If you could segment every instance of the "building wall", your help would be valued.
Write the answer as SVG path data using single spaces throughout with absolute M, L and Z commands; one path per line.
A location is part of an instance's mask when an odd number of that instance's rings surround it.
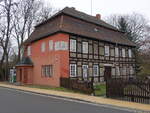
M 117 77 L 128 78 L 135 75 L 135 72 L 131 73 L 130 72 L 130 67 L 132 67 L 134 72 L 135 66 L 135 58 L 133 50 L 134 52 L 134 47 L 115 44 L 98 40 L 95 40 L 84 37 L 74 36 L 70 36 L 70 39 L 76 40 L 76 45 L 77 47 L 76 52 L 71 52 L 70 50 L 70 56 L 69 61 L 70 59 L 70 64 L 76 64 L 76 77 L 80 79 L 83 79 L 83 65 L 88 65 L 88 78 L 86 79 L 90 79 L 93 75 L 93 65 L 98 65 L 99 69 L 98 76 L 94 76 L 95 81 L 104 81 L 104 76 L 105 66 L 111 66 L 112 73 L 112 77 Z M 82 42 L 88 42 L 88 53 L 84 54 L 82 50 L 83 46 Z M 105 53 L 105 46 L 109 46 L 109 56 L 106 56 Z M 115 55 L 115 47 L 117 47 L 119 51 L 118 54 L 119 54 L 117 58 Z M 132 57 L 129 57 L 128 54 L 128 50 L 131 49 L 132 51 Z M 125 49 L 125 57 L 122 56 L 122 49 Z M 124 66 L 126 69 L 124 73 L 126 74 L 122 74 Z M 118 67 L 120 72 L 118 73 L 116 68 Z
M 68 48 L 69 36 L 69 35 L 61 33 L 59 33 L 48 37 L 41 40 L 39 40 L 27 46 L 31 48 L 31 55 L 29 55 L 29 56 L 33 62 L 34 66 L 33 67 L 33 84 L 46 85 L 55 86 L 59 86 L 59 80 L 60 76 L 67 77 L 69 77 L 69 49 L 61 50 L 61 46 L 59 47 L 58 48 L 59 44 L 58 42 L 62 41 L 66 43 Z M 52 67 L 52 75 L 51 77 L 47 77 L 42 74 L 42 66 L 44 66 L 45 65 L 51 65 Z M 51 51 L 49 48 L 49 42 L 50 40 L 53 41 L 52 47 L 53 47 Z M 44 42 L 45 44 L 45 51 L 42 52 L 41 47 Z M 27 48 L 25 52 L 28 57 L 27 52 Z M 56 44 L 57 42 L 57 46 L 56 48 Z

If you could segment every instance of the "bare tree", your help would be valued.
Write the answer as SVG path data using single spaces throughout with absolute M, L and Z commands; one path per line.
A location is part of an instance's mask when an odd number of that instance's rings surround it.
M 23 48 L 23 43 L 26 38 L 29 37 L 29 36 L 34 28 L 35 24 L 37 24 L 37 21 L 40 22 L 47 20 L 51 15 L 53 10 L 51 9 L 53 9 L 50 5 L 47 7 L 45 7 L 43 2 L 35 0 L 20 0 L 17 8 L 17 11 L 14 12 L 15 17 L 14 22 L 14 26 L 15 24 L 13 35 L 15 38 L 17 42 L 18 48 L 18 61 L 19 61 L 21 57 L 21 53 Z
M 1 15 L 0 22 L 0 27 L 1 25 L 0 30 L 1 35 L 0 40 L 1 46 L 3 50 L 3 54 L 0 62 L 1 66 L 0 64 L 0 69 L 4 68 L 2 67 L 4 63 L 5 60 L 5 63 L 5 76 L 2 78 L 6 80 L 7 79 L 8 69 L 8 56 L 9 58 L 8 52 L 8 48 L 11 35 L 12 29 L 13 29 L 13 25 L 12 23 L 13 17 L 12 13 L 13 9 L 16 5 L 16 4 L 17 3 L 12 0 L 2 0 L 0 3 L 1 14 L 0 17 Z M 4 74 L 0 74 L 3 75 Z

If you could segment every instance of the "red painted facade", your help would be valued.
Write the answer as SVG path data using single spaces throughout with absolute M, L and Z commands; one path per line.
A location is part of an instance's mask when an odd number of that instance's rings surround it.
M 35 42 L 34 42 L 29 45 L 27 45 L 31 47 L 31 55 L 29 56 L 33 63 L 33 66 L 17 66 L 17 81 L 22 83 L 25 84 L 30 84 L 47 85 L 59 87 L 60 86 L 60 82 L 59 81 L 61 76 L 65 77 L 69 77 L 69 49 L 65 50 L 55 50 L 55 43 L 59 41 L 63 41 L 69 44 L 69 35 L 67 34 L 62 33 L 58 33 L 56 34 L 55 34 L 46 38 L 44 38 Z M 52 75 L 53 76 L 49 77 L 42 76 L 42 66 L 44 65 L 52 65 L 53 69 Z M 52 40 L 53 42 L 53 50 L 50 50 L 49 47 L 49 41 Z M 43 53 L 41 50 L 41 46 L 44 41 L 45 45 L 45 50 Z M 21 81 L 20 79 L 20 75 L 22 75 L 22 78 L 26 78 L 26 80 L 22 79 Z M 25 56 L 27 56 L 27 51 L 25 51 Z M 20 69 L 22 69 L 22 71 L 20 72 Z

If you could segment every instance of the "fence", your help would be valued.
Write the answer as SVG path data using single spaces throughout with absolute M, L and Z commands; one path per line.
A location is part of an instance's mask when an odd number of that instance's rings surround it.
M 81 81 L 76 79 L 66 78 L 60 78 L 60 86 L 70 89 L 78 91 L 89 94 L 92 94 L 94 90 L 93 89 L 93 82 L 91 81 Z
M 129 101 L 141 103 L 150 104 L 150 82 L 146 82 L 141 80 L 132 80 L 116 79 L 110 79 L 106 81 L 106 96 L 109 98 L 115 98 Z

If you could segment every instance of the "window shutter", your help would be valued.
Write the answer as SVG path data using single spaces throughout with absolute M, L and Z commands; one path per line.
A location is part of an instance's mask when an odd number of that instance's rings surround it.
M 51 39 L 49 42 L 49 49 L 50 51 L 53 50 L 53 41 Z
M 44 41 L 41 45 L 41 52 L 44 52 L 45 50 L 45 43 Z
M 105 46 L 105 56 L 109 56 L 109 46 Z
M 115 56 L 118 57 L 119 57 L 119 50 L 116 46 L 115 48 Z
M 125 57 L 125 49 L 122 49 L 122 57 Z
M 72 52 L 76 52 L 76 40 L 71 39 L 70 42 L 70 51 Z
M 132 56 L 132 52 L 131 49 L 128 50 L 129 58 L 133 57 Z

